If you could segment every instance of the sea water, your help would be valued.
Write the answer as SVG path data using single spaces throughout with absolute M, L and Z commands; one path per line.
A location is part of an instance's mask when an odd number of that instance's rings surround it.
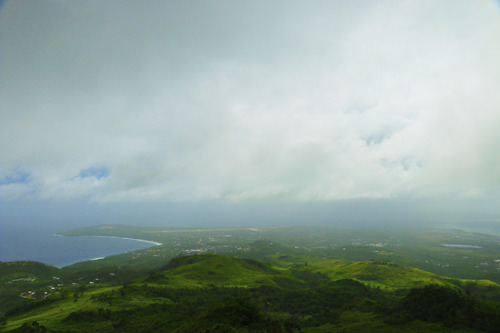
M 36 261 L 57 267 L 61 267 L 72 264 L 79 261 L 90 260 L 116 254 L 150 247 L 156 244 L 130 239 L 103 237 L 81 236 L 59 236 L 55 233 L 64 231 L 48 227 L 36 226 L 14 226 L 0 226 L 0 261 Z

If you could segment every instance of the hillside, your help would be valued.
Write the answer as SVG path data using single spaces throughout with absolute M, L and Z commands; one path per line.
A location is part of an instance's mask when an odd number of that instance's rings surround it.
M 29 261 L 19 261 L 17 262 L 0 262 L 0 314 L 7 309 L 19 304 L 26 303 L 37 297 L 36 293 L 41 294 L 47 293 L 51 291 L 49 285 L 57 284 L 60 274 L 60 270 L 54 267 L 48 266 L 41 263 Z
M 271 264 L 251 259 L 237 258 L 212 254 L 204 254 L 187 257 L 180 257 L 172 259 L 168 265 L 163 268 L 164 270 L 157 273 L 152 273 L 147 279 L 139 280 L 135 283 L 143 282 L 147 282 L 148 285 L 157 284 L 174 288 L 228 287 L 240 287 L 244 288 L 264 286 L 278 287 L 284 283 L 292 284 L 295 283 L 301 285 L 303 281 L 295 279 L 288 271 Z
M 322 226 L 293 227 L 237 228 L 183 228 L 138 227 L 119 225 L 98 225 L 59 233 L 69 236 L 73 235 L 125 237 L 157 242 L 163 244 L 146 249 L 112 256 L 96 262 L 84 262 L 67 267 L 68 270 L 79 271 L 100 266 L 126 266 L 135 270 L 156 269 L 173 257 L 198 253 L 216 253 L 239 257 L 248 257 L 261 260 L 268 260 L 268 256 L 274 254 L 290 254 L 329 259 L 345 259 L 353 261 L 384 261 L 417 268 L 443 276 L 462 279 L 489 280 L 500 284 L 500 236 L 476 233 L 453 229 L 415 228 L 396 227 L 392 228 L 346 228 Z
M 457 286 L 473 282 L 447 279 L 419 270 L 384 262 L 352 262 L 345 260 L 323 260 L 284 254 L 272 258 L 276 263 L 212 254 L 203 254 L 176 258 L 154 272 L 120 286 L 102 284 L 82 285 L 70 292 L 55 294 L 42 300 L 12 309 L 4 316 L 1 331 L 35 332 L 43 330 L 50 332 L 135 332 L 146 331 L 187 332 L 259 332 L 265 330 L 279 332 L 293 332 L 301 328 L 302 332 L 327 332 L 338 330 L 357 332 L 376 331 L 440 332 L 450 330 L 468 332 L 479 330 L 493 332 L 499 324 L 499 303 L 469 295 Z M 423 304 L 432 305 L 434 310 L 430 313 Z M 490 288 L 499 288 L 494 284 L 490 284 Z M 480 289 L 480 283 L 474 286 Z

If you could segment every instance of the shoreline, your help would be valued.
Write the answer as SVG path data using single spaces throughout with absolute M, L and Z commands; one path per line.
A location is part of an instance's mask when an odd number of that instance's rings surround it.
M 56 233 L 55 232 L 54 236 L 69 237 L 83 237 L 81 236 L 88 237 L 102 237 L 109 238 L 124 239 L 138 241 L 153 244 L 156 246 L 164 245 L 162 243 L 148 240 L 133 238 L 127 237 L 113 236 L 93 235 L 63 235 Z
M 107 238 L 124 239 L 142 242 L 145 243 L 151 244 L 154 246 L 159 246 L 164 244 L 158 242 L 147 240 L 133 238 L 127 237 L 113 236 L 91 235 L 68 235 L 70 236 L 62 235 L 54 232 L 53 236 L 66 237 L 102 237 Z M 70 266 L 81 262 L 90 261 L 95 261 L 104 259 L 107 257 L 115 255 L 120 254 L 136 251 L 139 251 L 137 250 L 130 250 L 132 251 L 127 251 L 109 255 L 92 258 L 88 259 L 80 260 L 67 264 L 60 265 L 56 265 L 53 267 L 62 268 L 68 266 Z

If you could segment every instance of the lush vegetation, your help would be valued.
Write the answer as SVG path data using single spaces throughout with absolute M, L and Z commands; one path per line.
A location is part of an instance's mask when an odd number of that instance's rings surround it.
M 496 332 L 500 326 L 500 285 L 483 278 L 495 276 L 499 239 L 484 235 L 442 230 L 394 231 L 379 234 L 360 231 L 337 230 L 334 235 L 325 229 L 278 228 L 256 229 L 164 230 L 160 228 L 138 228 L 122 226 L 101 226 L 68 233 L 89 235 L 101 232 L 113 236 L 123 236 L 157 241 L 163 245 L 90 262 L 83 262 L 60 269 L 33 262 L 0 263 L 0 331 L 29 332 L 328 332 L 336 331 L 347 332 Z M 453 268 L 445 276 L 408 265 L 425 261 L 430 267 Z M 477 260 L 475 271 L 462 274 L 458 262 L 471 259 Z M 450 267 L 433 266 L 429 263 L 443 262 Z
M 416 288 L 382 288 L 371 286 L 354 278 L 333 279 L 332 272 L 336 269 L 328 265 L 294 264 L 286 267 L 251 259 L 237 258 L 212 254 L 176 257 L 163 267 L 147 275 L 120 286 L 80 286 L 70 293 L 53 295 L 42 300 L 27 303 L 7 311 L 3 318 L 3 330 L 19 332 L 89 332 L 93 331 L 150 332 L 285 332 L 329 332 L 333 330 L 356 331 L 445 331 L 449 330 L 494 332 L 500 325 L 500 304 L 473 296 L 445 280 L 441 281 L 436 277 L 439 284 L 429 284 Z M 412 271 L 412 279 L 417 279 L 416 273 L 410 269 L 383 262 L 350 263 L 345 261 L 339 264 L 341 268 L 354 266 L 357 275 L 360 266 L 384 268 L 371 271 L 372 276 L 391 274 L 391 270 L 399 274 L 401 269 Z M 427 280 L 427 273 L 422 271 L 422 278 Z
M 74 266 L 75 271 L 93 267 L 113 265 L 130 267 L 134 269 L 149 269 L 159 267 L 173 257 L 198 253 L 216 253 L 240 257 L 268 260 L 267 256 L 274 253 L 306 255 L 312 257 L 332 259 L 345 259 L 355 261 L 377 260 L 390 262 L 413 267 L 444 276 L 465 279 L 484 279 L 500 283 L 500 238 L 496 236 L 451 229 L 369 228 L 340 228 L 315 226 L 301 227 L 226 228 L 198 229 L 172 229 L 156 227 L 137 227 L 118 225 L 103 225 L 68 231 L 60 234 L 68 236 L 92 235 L 137 238 L 157 242 L 163 244 L 148 249 L 112 256 L 100 261 L 79 263 Z
M 36 299 L 38 291 L 38 296 L 43 295 L 51 289 L 46 286 L 53 283 L 54 279 L 60 271 L 56 268 L 52 267 L 36 262 L 31 262 L 24 261 L 20 262 L 12 262 L 0 263 L 0 314 L 15 305 L 27 303 L 32 299 Z M 26 291 L 32 291 L 36 294 L 29 293 Z

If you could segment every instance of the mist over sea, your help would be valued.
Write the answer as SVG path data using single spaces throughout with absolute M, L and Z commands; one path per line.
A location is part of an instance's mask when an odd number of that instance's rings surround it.
M 13 200 L 7 203 L 0 201 L 0 261 L 33 260 L 60 267 L 80 261 L 151 247 L 153 244 L 127 239 L 96 237 L 70 237 L 54 236 L 55 233 L 88 226 L 114 223 L 137 226 L 139 222 L 146 221 L 143 225 L 169 228 L 232 227 L 243 226 L 247 227 L 297 225 L 311 225 L 349 227 L 405 227 L 458 228 L 468 231 L 500 235 L 500 218 L 475 218 L 466 214 L 443 214 L 427 209 L 429 202 L 425 201 L 398 200 L 396 204 L 383 200 L 354 200 L 341 203 L 320 202 L 306 203 L 239 203 L 235 204 L 213 202 L 209 204 L 201 203 L 166 204 L 158 205 L 143 203 L 139 205 L 127 204 L 111 204 L 107 206 L 90 204 L 80 201 L 58 203 L 30 201 L 28 206 L 25 202 Z
M 500 236 L 500 219 L 488 219 L 490 220 L 483 219 L 483 220 L 468 222 L 469 223 L 463 222 L 450 225 L 449 227 L 453 227 L 461 229 L 470 232 L 487 234 L 491 235 Z
M 60 267 L 72 264 L 77 262 L 150 247 L 155 245 L 154 244 L 128 239 L 102 237 L 80 236 L 58 236 L 54 233 L 65 231 L 64 229 L 46 226 L 11 226 L 0 226 L 0 261 L 38 261 L 53 266 Z

